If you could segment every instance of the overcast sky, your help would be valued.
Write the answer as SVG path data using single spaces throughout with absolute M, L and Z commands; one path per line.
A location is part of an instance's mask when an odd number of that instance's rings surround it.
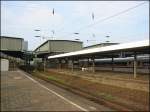
M 141 40 L 149 39 L 149 1 L 104 1 L 106 2 L 100 1 L 1 1 L 1 35 L 8 36 L 18 37 L 23 38 L 28 41 L 29 50 L 33 50 L 47 39 L 59 39 L 63 39 L 72 40 L 79 39 L 84 42 L 84 46 L 94 44 L 105 42 L 107 40 L 111 42 L 115 42 L 122 43 Z M 39 38 L 33 37 L 39 35 L 46 38 L 46 39 Z M 42 30 L 39 32 L 33 31 L 36 29 Z M 119 16 L 111 17 L 114 15 L 119 13 Z M 131 8 L 137 6 L 138 4 L 142 4 L 137 7 L 132 9 Z M 110 37 L 109 39 L 105 38 L 108 34 Z M 123 12 L 122 11 L 126 10 L 130 9 L 129 11 Z M 55 14 L 52 13 L 53 7 Z M 74 33 L 79 33 L 79 35 L 72 34 Z M 93 12 L 94 18 L 91 17 Z M 54 30 L 54 36 L 52 30 Z

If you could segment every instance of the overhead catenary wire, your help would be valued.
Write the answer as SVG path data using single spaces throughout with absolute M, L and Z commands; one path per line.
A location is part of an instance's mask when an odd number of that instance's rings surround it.
M 66 23 L 65 22 L 62 22 L 62 23 L 56 26 L 56 28 L 62 26 L 61 28 L 57 29 L 55 30 L 60 33 L 60 32 L 64 31 L 65 27 L 64 27 Z M 80 17 L 75 20 L 68 22 L 67 23 L 68 24 L 72 23 L 77 24 L 81 23 L 80 19 L 82 19 Z
M 122 11 L 113 15 L 106 17 L 106 18 L 95 21 L 88 25 L 82 27 L 77 30 L 79 31 L 75 31 L 73 32 L 78 32 L 78 33 L 88 28 L 91 28 L 93 26 L 99 24 L 97 23 L 102 23 L 102 22 L 110 19 L 114 17 L 118 16 L 127 12 L 140 6 L 148 2 L 146 1 L 147 2 L 143 2 L 132 7 Z M 73 35 L 73 33 L 69 33 L 66 35 L 61 37 L 66 37 L 72 35 Z M 39 6 L 33 6 L 31 7 L 27 7 L 30 8 L 39 8 Z M 64 31 L 64 28 L 58 31 L 56 30 L 58 32 L 62 31 L 63 29 Z M 11 6 L 15 6 L 17 5 L 13 5 Z M 23 7 L 25 6 L 21 6 L 19 7 Z M 55 31 L 55 33 L 56 33 L 56 32 Z
M 124 10 L 113 15 L 107 17 L 103 19 L 99 19 L 99 20 L 93 23 L 83 27 L 79 29 L 77 29 L 79 30 L 75 32 L 79 32 L 93 26 L 99 24 L 97 23 L 101 23 L 105 21 L 115 17 L 123 14 L 136 8 L 148 2 L 143 2 L 134 6 Z M 69 33 L 69 34 L 62 36 L 64 37 L 68 36 L 73 35 L 73 33 Z
M 65 25 L 63 21 L 62 23 L 60 23 L 60 24 L 56 26 L 56 28 L 60 26 L 61 25 L 62 25 L 62 28 L 56 29 L 55 28 L 55 33 L 60 32 L 61 32 L 65 29 L 64 26 Z M 10 4 L 6 6 L 11 6 L 20 7 L 27 8 L 25 6 L 21 5 L 13 5 L 15 4 L 11 5 Z M 34 9 L 37 8 L 41 8 L 39 6 L 33 5 L 35 6 L 29 6 L 28 8 Z M 81 18 L 76 18 L 78 19 L 76 20 L 71 21 L 71 23 L 75 23 L 74 22 L 80 23 L 80 21 L 76 21 L 79 20 Z M 54 16 L 55 10 L 53 7 L 52 12 L 53 17 Z M 54 28 L 54 25 L 53 26 Z M 54 29 L 53 28 L 53 30 L 54 30 Z

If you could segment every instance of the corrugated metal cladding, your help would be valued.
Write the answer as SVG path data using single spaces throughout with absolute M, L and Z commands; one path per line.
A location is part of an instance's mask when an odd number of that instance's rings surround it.
M 102 43 L 94 45 L 84 47 L 83 49 L 88 49 L 95 48 L 108 46 L 113 45 L 120 44 L 118 43 Z
M 139 49 L 139 52 L 142 48 L 144 50 L 145 54 L 147 54 L 149 46 L 149 40 L 142 40 L 144 41 L 139 41 L 135 42 L 125 43 L 117 45 L 114 45 L 102 47 L 97 48 L 85 49 L 73 52 L 72 52 L 61 54 L 50 56 L 49 55 L 48 59 L 52 59 L 66 57 L 80 56 L 82 55 L 86 56 L 90 54 L 90 55 L 98 53 L 100 56 L 100 53 L 103 54 L 107 53 L 105 52 L 109 53 L 109 51 L 112 56 L 112 51 L 115 52 L 119 52 L 127 50 L 138 51 Z
M 1 46 L 1 50 L 10 51 L 22 51 L 23 39 L 19 38 L 15 38 L 9 37 L 11 38 L 7 37 L 2 37 L 0 38 Z
M 46 42 L 34 51 L 38 52 L 42 52 L 40 53 L 45 52 L 49 52 L 47 53 L 52 52 L 68 52 L 80 50 L 82 49 L 82 42 L 71 41 L 67 40 L 51 40 L 53 41 L 50 40 Z
M 48 41 L 40 47 L 39 48 L 37 51 L 38 52 L 39 51 L 44 52 L 48 52 L 49 50 L 49 46 Z
M 49 46 L 50 50 L 49 48 L 50 52 L 68 52 L 80 50 L 82 49 L 82 43 L 71 41 L 49 41 Z

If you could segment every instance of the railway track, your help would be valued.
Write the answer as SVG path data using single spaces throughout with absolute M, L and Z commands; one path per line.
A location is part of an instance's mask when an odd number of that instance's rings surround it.
M 111 108 L 118 111 L 132 111 L 134 110 L 132 106 L 131 107 L 121 104 L 118 102 L 114 102 L 106 100 L 102 98 L 99 98 L 92 94 L 87 92 L 88 91 L 84 91 L 78 88 L 75 88 L 70 86 L 63 83 L 58 82 L 54 80 L 50 80 L 45 76 L 41 74 L 39 75 L 33 75 L 33 76 L 41 79 L 47 82 L 55 85 L 66 90 L 78 95 L 83 97 L 89 100 L 99 104 L 102 105 L 106 106 L 107 107 Z

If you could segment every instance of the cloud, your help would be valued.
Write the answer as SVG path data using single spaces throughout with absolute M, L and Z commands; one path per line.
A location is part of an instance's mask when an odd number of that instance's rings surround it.
M 144 3 L 141 1 L 129 1 L 131 2 L 127 1 L 97 1 L 93 2 L 83 2 L 79 3 L 75 8 L 74 6 L 74 16 L 76 16 L 80 18 L 83 18 L 87 23 L 87 24 L 98 21 L 113 15 L 123 11 L 127 9 L 135 6 L 141 3 Z M 120 15 L 117 17 L 112 18 L 112 19 L 115 24 L 115 20 L 119 21 L 118 20 L 118 17 L 122 19 L 119 20 L 120 23 L 124 23 L 128 22 L 129 24 L 133 22 L 131 21 L 138 19 L 136 18 L 140 16 L 140 12 L 139 15 L 136 10 L 141 7 L 137 7 L 139 8 L 128 11 L 130 12 L 125 12 L 125 13 Z M 92 13 L 94 13 L 94 21 L 92 21 Z
M 149 12 L 143 12 L 147 7 L 143 10 L 142 6 L 138 8 L 130 11 L 126 13 L 103 22 L 99 22 L 90 28 L 86 28 L 80 31 L 80 35 L 66 35 L 75 32 L 79 29 L 97 21 L 103 19 L 119 12 L 126 9 L 134 6 L 143 2 L 139 1 L 76 1 L 66 2 L 68 1 L 62 2 L 50 2 L 52 1 L 46 2 L 16 2 L 9 2 L 8 5 L 12 5 L 12 7 L 6 7 L 2 5 L 1 21 L 2 25 L 2 34 L 13 35 L 17 35 L 28 40 L 29 42 L 29 48 L 34 49 L 39 44 L 44 41 L 37 38 L 33 38 L 35 35 L 51 36 L 51 30 L 55 29 L 57 38 L 62 39 L 70 39 L 79 38 L 82 40 L 86 40 L 92 38 L 92 33 L 95 33 L 97 41 L 104 41 L 103 37 L 105 37 L 110 31 L 112 35 L 112 40 L 115 39 L 119 41 L 123 40 L 123 42 L 126 38 L 121 39 L 119 36 L 121 35 L 132 36 L 130 33 L 134 33 L 139 34 L 138 32 L 144 32 L 147 28 L 146 24 L 149 18 L 148 15 Z M 40 28 L 42 32 L 38 33 L 33 31 L 37 28 Z M 54 16 L 51 14 L 54 7 L 56 10 Z M 93 11 L 95 18 L 93 22 L 91 15 Z M 146 26 L 146 29 L 142 28 Z M 132 39 L 135 37 L 129 37 Z M 143 25 L 141 28 L 141 24 Z
M 15 9 L 10 7 L 3 6 L 2 8 L 1 19 L 1 27 L 2 35 L 13 36 L 24 38 L 24 39 L 29 41 L 29 48 L 32 49 L 36 48 L 38 44 L 42 44 L 40 43 L 45 41 L 34 37 L 36 35 L 46 36 L 50 36 L 52 28 L 57 26 L 61 23 L 63 22 L 63 16 L 57 12 L 56 11 L 54 15 L 53 16 L 52 11 L 53 8 L 40 5 L 41 4 L 29 4 L 24 6 L 20 5 L 16 6 Z M 37 28 L 41 28 L 41 32 L 39 33 L 33 31 Z
M 53 16 L 52 12 L 52 8 L 44 7 L 38 6 L 40 7 L 34 8 L 29 8 L 34 6 L 32 5 L 28 6 L 27 5 L 26 11 L 25 9 L 22 15 L 21 15 L 19 19 L 19 23 L 24 25 L 25 26 L 41 26 L 39 27 L 51 26 L 54 24 L 52 23 L 56 23 L 53 25 L 57 25 L 60 24 L 63 20 L 63 15 L 62 17 L 59 13 L 55 13 Z
M 21 13 L 18 11 L 15 12 L 15 10 L 11 10 L 11 8 L 3 7 L 2 6 L 2 11 L 1 15 L 2 19 L 1 20 L 3 25 L 1 26 L 6 27 L 14 27 L 16 28 L 21 26 L 23 28 L 28 28 L 39 27 L 43 28 L 48 27 L 55 27 L 64 21 L 64 19 L 62 15 L 57 12 L 55 12 L 54 16 L 52 13 L 52 8 L 41 6 L 39 5 L 32 4 L 24 6 L 21 10 L 22 11 Z M 21 9 L 19 8 L 21 7 L 17 7 L 17 10 Z
M 147 16 L 148 14 L 149 13 L 147 9 L 147 12 L 143 12 L 142 6 L 139 7 L 123 14 L 110 19 L 102 22 L 98 22 L 96 21 L 98 21 L 110 16 L 111 16 L 122 11 L 135 6 L 138 4 L 143 3 L 143 1 L 108 1 L 104 2 L 100 1 L 97 1 L 93 2 L 80 2 L 74 9 L 74 16 L 79 16 L 85 20 L 83 21 L 86 21 L 85 25 L 84 24 L 83 27 L 84 30 L 80 30 L 78 31 L 85 32 L 98 32 L 100 31 L 104 33 L 109 32 L 111 29 L 112 31 L 114 30 L 118 31 L 120 28 L 125 31 L 123 32 L 125 33 L 127 28 L 129 29 L 137 27 L 140 27 L 141 23 L 145 24 L 148 22 L 144 22 L 150 17 Z M 94 26 L 86 28 L 87 25 L 94 23 L 94 22 L 97 22 Z M 95 18 L 95 19 L 93 22 L 91 16 L 92 12 L 94 12 Z M 144 4 L 143 7 L 148 7 L 148 4 Z M 79 29 L 82 28 L 82 27 L 79 26 Z M 145 14 L 146 16 L 141 16 Z M 140 18 L 141 20 L 141 21 L 139 20 Z

